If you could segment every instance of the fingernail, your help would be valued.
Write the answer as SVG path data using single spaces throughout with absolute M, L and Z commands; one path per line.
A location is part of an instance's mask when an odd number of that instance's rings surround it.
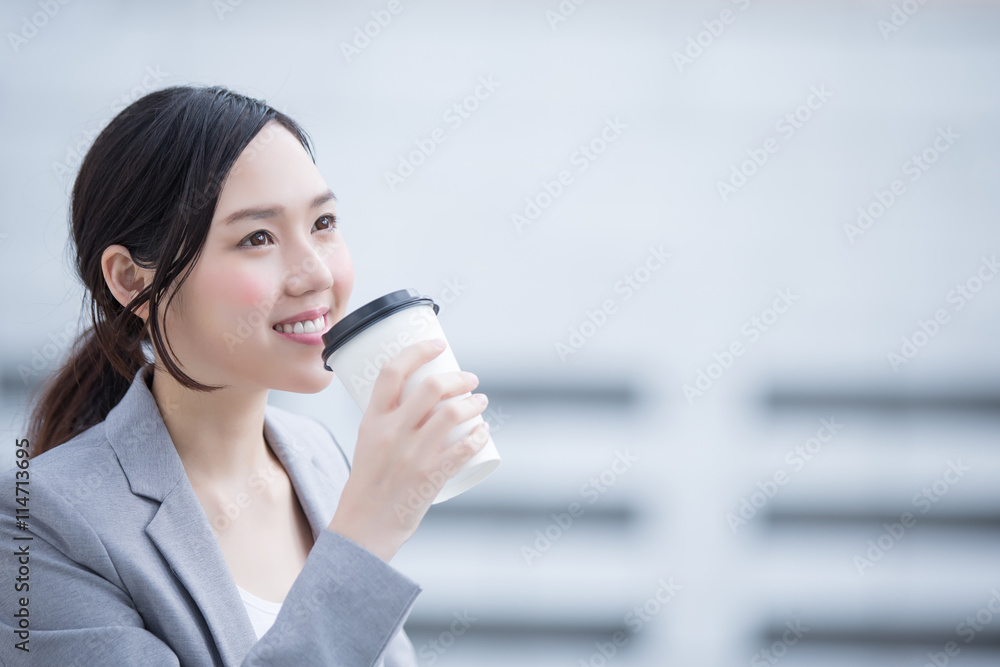
M 432 340 L 432 344 L 435 349 L 443 350 L 447 345 L 446 340 L 439 338 Z

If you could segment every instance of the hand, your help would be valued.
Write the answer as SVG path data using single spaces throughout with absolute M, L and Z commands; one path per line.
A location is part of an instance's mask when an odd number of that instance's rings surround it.
M 485 446 L 487 429 L 485 422 L 450 447 L 444 445 L 445 437 L 456 426 L 482 413 L 488 405 L 484 394 L 476 394 L 438 407 L 442 400 L 469 392 L 479 384 L 474 374 L 460 371 L 428 375 L 401 404 L 399 398 L 407 379 L 418 369 L 443 352 L 427 340 L 408 346 L 381 368 L 374 384 L 371 399 L 360 425 L 352 469 L 329 529 L 345 536 L 388 562 L 413 534 L 443 485 L 470 459 Z

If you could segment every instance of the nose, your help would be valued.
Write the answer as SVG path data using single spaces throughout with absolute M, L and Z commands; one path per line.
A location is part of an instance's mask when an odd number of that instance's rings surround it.
M 326 253 L 322 247 L 307 245 L 306 251 L 297 254 L 287 272 L 285 282 L 287 292 L 291 295 L 296 295 L 312 291 L 323 291 L 329 289 L 333 284 L 333 275 L 326 262 Z

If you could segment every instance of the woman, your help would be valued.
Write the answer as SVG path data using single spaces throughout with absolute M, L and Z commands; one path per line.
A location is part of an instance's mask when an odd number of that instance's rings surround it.
M 416 665 L 414 650 L 401 627 L 421 588 L 388 564 L 422 519 L 433 496 L 415 508 L 411 491 L 432 480 L 437 489 L 486 443 L 483 426 L 452 447 L 441 446 L 448 431 L 485 410 L 485 396 L 477 395 L 434 409 L 441 400 L 470 391 L 478 382 L 470 372 L 429 376 L 403 403 L 398 398 L 408 376 L 442 351 L 430 340 L 408 347 L 381 369 L 359 429 L 352 469 L 332 434 L 318 422 L 266 404 L 269 389 L 315 394 L 333 380 L 321 361 L 321 334 L 344 316 L 353 284 L 352 261 L 337 225 L 333 194 L 316 168 L 309 138 L 293 120 L 262 102 L 221 88 L 174 87 L 150 93 L 121 112 L 96 139 L 82 165 L 72 193 L 72 228 L 79 273 L 90 294 L 92 325 L 36 405 L 29 428 L 30 454 L 5 473 L 1 507 L 3 541 L 19 555 L 0 559 L 4 664 L 101 665 Z

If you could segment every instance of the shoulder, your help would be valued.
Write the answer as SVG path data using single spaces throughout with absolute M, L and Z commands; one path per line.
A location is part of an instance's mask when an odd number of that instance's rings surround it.
M 0 494 L 0 514 L 18 519 L 0 525 L 0 537 L 10 544 L 16 535 L 21 539 L 41 538 L 33 543 L 33 552 L 41 555 L 46 548 L 47 558 L 57 551 L 86 564 L 91 570 L 107 574 L 108 581 L 114 581 L 113 568 L 102 535 L 115 534 L 115 518 L 127 512 L 137 516 L 143 514 L 138 504 L 150 502 L 132 494 L 127 479 L 115 453 L 107 439 L 101 422 L 62 444 L 29 459 L 23 468 L 17 465 L 0 474 L 0 487 L 8 491 Z
M 46 491 L 62 496 L 71 502 L 86 500 L 96 488 L 108 485 L 114 477 L 124 482 L 124 473 L 105 434 L 105 423 L 102 421 L 77 435 L 68 441 L 29 459 L 25 468 L 14 467 L 3 472 L 3 479 L 28 479 L 31 490 L 40 490 L 43 485 Z M 13 483 L 9 482 L 3 488 L 12 488 Z M 18 472 L 26 473 L 19 476 Z

